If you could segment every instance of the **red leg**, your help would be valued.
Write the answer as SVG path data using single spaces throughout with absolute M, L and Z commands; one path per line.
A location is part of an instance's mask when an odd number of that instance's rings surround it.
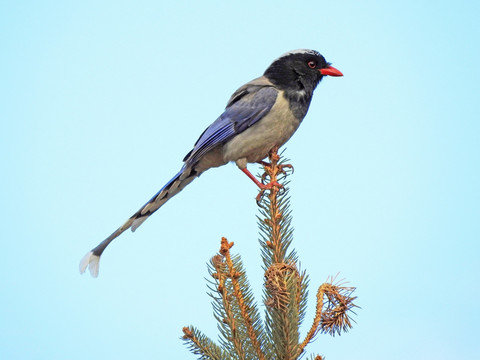
M 275 181 L 276 182 L 271 182 L 267 184 L 263 184 L 246 168 L 242 169 L 241 169 L 259 188 L 263 190 L 270 189 L 274 186 L 275 186 L 281 189 L 282 185 Z

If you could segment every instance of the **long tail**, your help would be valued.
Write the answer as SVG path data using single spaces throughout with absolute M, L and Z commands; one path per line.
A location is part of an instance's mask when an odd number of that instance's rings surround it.
M 186 186 L 198 176 L 198 175 L 193 169 L 184 167 L 176 175 L 143 206 L 122 225 L 96 247 L 86 254 L 82 259 L 79 266 L 80 273 L 84 273 L 87 268 L 88 267 L 92 276 L 97 278 L 99 271 L 99 265 L 100 257 L 108 245 L 116 238 L 129 228 L 134 232 L 144 221 L 172 197 L 181 191 Z

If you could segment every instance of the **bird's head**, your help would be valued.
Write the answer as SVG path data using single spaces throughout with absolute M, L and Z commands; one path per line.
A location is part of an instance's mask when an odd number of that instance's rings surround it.
M 264 74 L 269 80 L 281 89 L 290 90 L 304 90 L 312 92 L 324 76 L 344 76 L 341 72 L 330 65 L 321 54 L 314 50 L 300 49 L 288 52 L 276 59 L 268 68 Z

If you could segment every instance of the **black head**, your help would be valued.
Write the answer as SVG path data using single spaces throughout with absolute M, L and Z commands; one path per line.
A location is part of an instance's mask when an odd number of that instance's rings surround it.
M 341 72 L 331 66 L 319 52 L 313 50 L 303 49 L 299 49 L 288 52 L 276 59 L 268 68 L 264 74 L 267 78 L 279 88 L 284 90 L 305 91 L 311 94 L 323 77 L 327 75 L 334 76 L 344 76 Z

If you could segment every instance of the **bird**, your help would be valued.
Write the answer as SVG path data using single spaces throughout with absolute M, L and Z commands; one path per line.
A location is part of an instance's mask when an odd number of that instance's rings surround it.
M 285 53 L 272 62 L 263 75 L 247 83 L 234 92 L 228 101 L 224 111 L 200 136 L 183 160 L 184 164 L 178 173 L 170 180 L 147 202 L 120 227 L 83 257 L 79 265 L 80 273 L 84 273 L 88 267 L 92 277 L 98 277 L 100 257 L 110 243 L 129 228 L 134 232 L 144 221 L 206 170 L 232 162 L 262 189 L 270 188 L 272 184 L 262 184 L 247 170 L 247 164 L 261 162 L 273 148 L 278 148 L 285 144 L 295 132 L 306 115 L 310 105 L 315 88 L 325 76 L 339 77 L 344 75 L 335 68 L 318 51 L 307 49 L 297 49 Z

